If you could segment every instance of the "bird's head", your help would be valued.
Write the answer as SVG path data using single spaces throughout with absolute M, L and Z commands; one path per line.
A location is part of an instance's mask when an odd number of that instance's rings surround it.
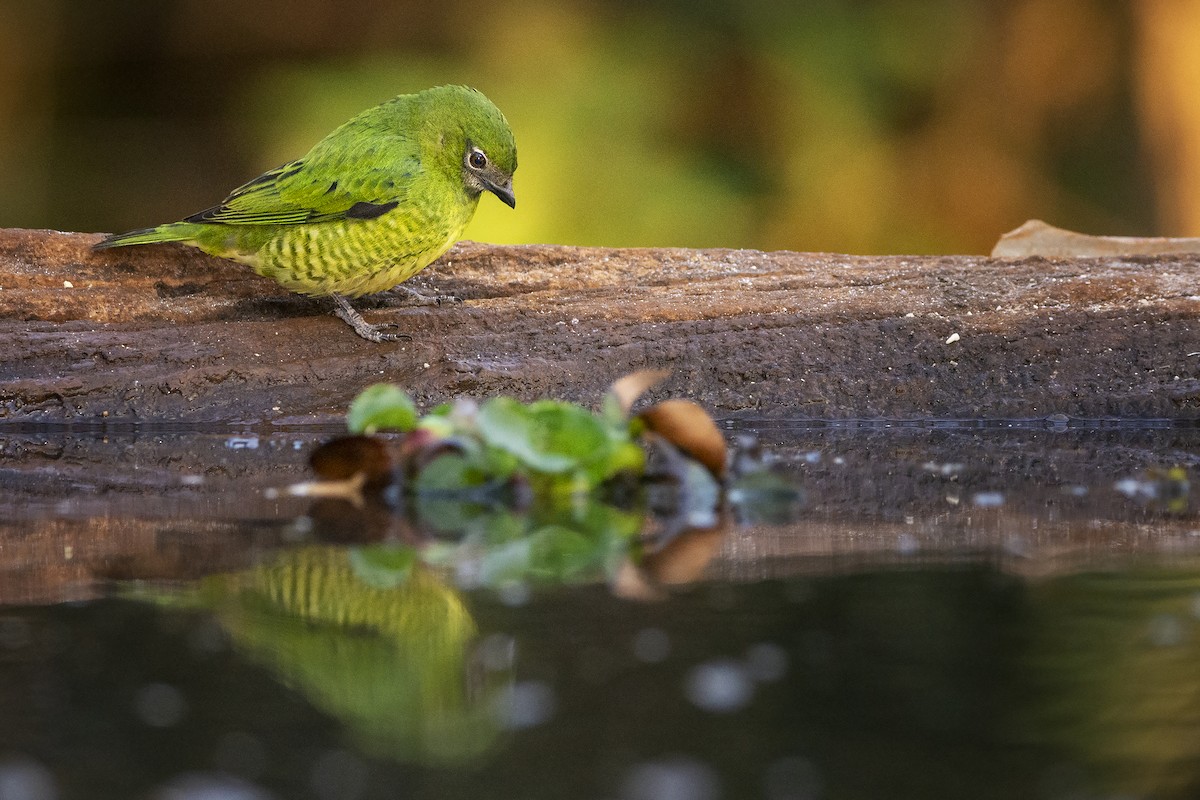
M 489 149 L 468 139 L 463 158 L 463 181 L 468 190 L 475 194 L 489 191 L 510 207 L 515 208 L 515 197 L 512 186 L 512 178 L 516 162 L 515 146 L 500 150 L 492 149 L 491 152 L 500 152 L 500 159 L 511 153 L 507 163 L 489 154 Z
M 476 90 L 460 86 L 444 86 L 426 91 L 434 95 L 437 109 L 444 115 L 445 130 L 452 132 L 442 142 L 446 158 L 454 158 L 467 194 L 477 197 L 483 192 L 491 192 L 504 203 L 515 208 L 512 180 L 517 164 L 516 146 L 510 126 L 498 108 L 481 93 Z

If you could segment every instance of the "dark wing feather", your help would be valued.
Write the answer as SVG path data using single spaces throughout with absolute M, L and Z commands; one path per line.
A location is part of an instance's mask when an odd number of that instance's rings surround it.
M 393 136 L 343 149 L 332 134 L 303 158 L 269 171 L 236 189 L 221 204 L 187 217 L 186 222 L 238 225 L 290 225 L 378 217 L 405 202 L 412 181 L 419 173 L 420 161 L 407 139 Z

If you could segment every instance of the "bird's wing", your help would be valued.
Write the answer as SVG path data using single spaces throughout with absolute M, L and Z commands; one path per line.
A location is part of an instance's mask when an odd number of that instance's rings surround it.
M 220 204 L 187 218 L 185 222 L 239 225 L 284 225 L 375 218 L 405 202 L 413 178 L 418 174 L 420 163 L 416 154 L 404 155 L 405 147 L 391 148 L 396 154 L 391 159 L 379 157 L 387 142 L 375 142 L 375 147 L 365 146 L 349 152 L 316 148 L 303 158 L 269 171 L 236 189 Z

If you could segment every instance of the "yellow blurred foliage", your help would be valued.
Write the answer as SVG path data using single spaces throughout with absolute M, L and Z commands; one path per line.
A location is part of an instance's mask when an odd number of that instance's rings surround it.
M 0 6 L 0 76 L 0 156 L 0 225 L 130 228 L 181 217 L 217 200 L 234 185 L 299 154 L 349 115 L 396 94 L 450 81 L 475 85 L 506 111 L 521 153 L 515 212 L 485 198 L 467 237 L 492 242 L 750 247 L 855 252 L 986 252 L 1001 233 L 1034 216 L 1100 234 L 1200 233 L 1200 107 L 1191 99 L 1200 73 L 1200 52 L 1189 45 L 1200 31 L 1200 0 L 1148 0 L 1131 6 L 1102 0 L 930 0 L 823 0 L 799 5 L 717 0 L 697 6 L 672 0 L 636 4 L 597 0 L 522 0 L 504 5 L 458 0 L 439 5 L 366 0 L 352 10 L 331 0 L 261 3 L 149 1 L 76 20 L 80 6 Z

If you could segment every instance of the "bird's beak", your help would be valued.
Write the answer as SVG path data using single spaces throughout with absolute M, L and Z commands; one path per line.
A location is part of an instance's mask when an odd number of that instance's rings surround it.
M 488 183 L 488 190 L 508 206 L 515 209 L 516 200 L 513 191 L 511 178 L 499 185 L 492 183 Z

